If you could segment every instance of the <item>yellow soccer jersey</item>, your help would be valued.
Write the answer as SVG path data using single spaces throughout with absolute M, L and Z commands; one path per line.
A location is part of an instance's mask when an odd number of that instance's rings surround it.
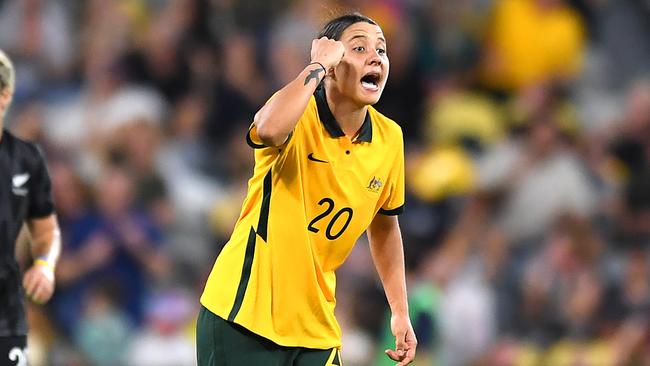
M 370 107 L 357 137 L 352 140 L 345 136 L 327 104 L 323 87 L 315 92 L 289 139 L 281 147 L 266 147 L 260 143 L 253 125 L 247 137 L 248 144 L 255 148 L 255 170 L 248 184 L 248 193 L 231 237 L 218 257 L 206 285 L 200 302 L 210 311 L 280 345 L 321 349 L 341 347 L 341 330 L 334 316 L 336 279 L 335 271 L 345 260 L 357 240 L 368 227 L 376 214 L 400 214 L 404 204 L 404 160 L 402 131 L 397 124 Z

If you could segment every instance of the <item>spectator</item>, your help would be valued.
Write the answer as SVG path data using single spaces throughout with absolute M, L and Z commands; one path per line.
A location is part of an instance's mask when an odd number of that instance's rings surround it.
M 490 26 L 486 34 L 485 52 L 483 63 L 483 77 L 488 86 L 498 90 L 513 91 L 551 79 L 572 80 L 577 77 L 581 66 L 585 39 L 583 22 L 577 13 L 568 6 L 564 0 L 498 0 L 495 4 Z
M 140 325 L 144 319 L 144 304 L 148 294 L 148 278 L 161 279 L 167 274 L 168 261 L 161 249 L 163 238 L 149 215 L 143 213 L 133 206 L 133 180 L 122 168 L 114 167 L 105 173 L 100 185 L 96 187 L 95 198 L 97 205 L 97 212 L 87 216 L 73 227 L 66 253 L 61 258 L 61 272 L 65 272 L 66 283 L 62 284 L 62 288 L 54 308 L 59 324 L 67 329 L 70 335 L 77 331 L 79 324 L 78 314 L 82 312 L 86 300 L 94 290 L 102 286 L 114 286 L 113 302 L 126 314 L 129 321 L 136 325 Z

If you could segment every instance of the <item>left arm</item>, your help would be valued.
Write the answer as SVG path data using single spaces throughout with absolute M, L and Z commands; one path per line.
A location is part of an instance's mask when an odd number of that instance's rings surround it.
M 392 216 L 377 214 L 373 220 L 367 231 L 372 258 L 385 291 L 392 314 L 391 319 L 391 330 L 396 339 L 396 350 L 386 350 L 386 354 L 395 361 L 399 361 L 398 366 L 408 365 L 415 357 L 417 342 L 409 317 L 406 287 L 403 245 L 397 216 Z
M 48 301 L 53 294 L 55 285 L 54 271 L 61 249 L 61 242 L 59 226 L 55 214 L 52 214 L 43 218 L 30 219 L 26 222 L 31 236 L 31 252 L 34 262 L 30 268 L 25 272 L 23 279 L 23 284 L 27 297 L 36 303 L 42 304 Z

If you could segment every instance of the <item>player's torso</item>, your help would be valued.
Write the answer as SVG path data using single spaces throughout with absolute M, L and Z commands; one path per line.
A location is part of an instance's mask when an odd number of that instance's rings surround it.
M 306 232 L 309 243 L 316 251 L 317 258 L 324 271 L 332 271 L 344 261 L 358 238 L 366 229 L 379 209 L 383 191 L 394 157 L 386 146 L 377 141 L 373 142 L 353 142 L 346 136 L 333 138 L 322 128 L 320 120 L 310 119 L 302 126 L 306 131 L 295 137 L 300 139 L 290 148 L 283 164 L 279 164 L 278 179 L 282 180 L 281 176 L 293 176 L 297 178 L 288 180 L 286 184 L 287 200 L 278 200 L 280 208 L 278 214 L 293 212 L 291 216 L 279 218 L 294 221 L 297 229 Z
M 26 334 L 27 329 L 22 301 L 20 271 L 14 257 L 15 249 L 15 242 L 28 211 L 29 199 L 28 181 L 29 177 L 29 161 L 26 161 L 22 143 L 4 131 L 0 143 L 0 287 L 0 306 L 2 310 L 0 314 L 0 337 Z
M 23 152 L 17 141 L 5 131 L 0 142 L 0 245 L 3 254 L 8 254 L 13 258 L 14 247 L 14 243 L 21 226 L 27 215 L 29 202 L 29 190 L 30 168 L 29 163 L 22 154 Z

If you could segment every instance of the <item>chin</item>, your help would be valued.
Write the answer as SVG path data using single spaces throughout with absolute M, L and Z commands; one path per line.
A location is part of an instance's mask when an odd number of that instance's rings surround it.
M 367 93 L 362 93 L 362 94 L 358 96 L 357 101 L 358 99 L 359 103 L 365 106 L 368 105 L 373 105 L 377 103 L 380 99 L 382 93 L 379 90 L 379 92 L 368 95 Z
M 379 102 L 380 98 L 380 96 L 378 96 L 375 98 L 369 99 L 367 103 L 365 104 L 369 105 L 373 105 Z

